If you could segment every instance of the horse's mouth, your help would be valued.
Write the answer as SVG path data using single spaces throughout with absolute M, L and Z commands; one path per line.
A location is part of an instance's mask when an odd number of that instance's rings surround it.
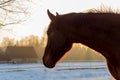
M 44 66 L 48 68 L 52 68 L 56 66 L 55 65 L 46 63 L 43 62 Z
M 52 68 L 55 67 L 55 64 L 52 62 L 48 60 L 45 60 L 43 57 L 43 62 L 44 66 L 48 68 Z

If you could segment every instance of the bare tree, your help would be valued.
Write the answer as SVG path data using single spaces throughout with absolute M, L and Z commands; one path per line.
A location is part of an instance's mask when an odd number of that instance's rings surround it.
M 28 13 L 28 9 L 29 5 L 28 4 L 30 0 L 0 0 L 0 29 L 1 29 L 5 26 L 13 24 L 17 24 L 25 20 L 26 16 Z

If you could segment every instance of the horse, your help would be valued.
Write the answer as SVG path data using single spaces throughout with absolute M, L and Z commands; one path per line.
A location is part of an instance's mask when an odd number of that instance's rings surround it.
M 47 12 L 47 13 L 51 21 L 48 28 L 47 33 L 48 39 L 47 44 L 45 48 L 44 54 L 42 60 L 43 58 L 43 63 L 46 67 L 51 68 L 55 67 L 56 64 L 66 53 L 68 51 L 72 48 L 73 43 L 79 43 L 83 44 L 96 51 L 100 53 L 104 57 L 108 67 L 108 69 L 111 74 L 116 80 L 120 80 L 120 14 L 116 13 L 108 12 L 95 12 L 97 13 L 91 12 L 85 13 L 79 12 L 81 13 L 75 13 L 59 14 L 57 13 L 56 15 L 52 14 L 48 9 Z

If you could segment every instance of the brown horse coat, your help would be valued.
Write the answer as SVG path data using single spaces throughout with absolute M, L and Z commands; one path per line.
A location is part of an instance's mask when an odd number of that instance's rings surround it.
M 47 32 L 48 34 L 48 41 L 43 58 L 43 62 L 45 66 L 50 67 L 54 67 L 56 63 L 67 51 L 71 49 L 72 43 L 81 43 L 101 53 L 105 58 L 107 62 L 108 68 L 113 77 L 117 80 L 120 80 L 120 14 L 110 13 L 73 13 L 61 15 L 56 14 L 58 15 L 56 16 L 54 15 L 48 11 L 49 18 L 51 19 L 51 23 L 50 24 Z

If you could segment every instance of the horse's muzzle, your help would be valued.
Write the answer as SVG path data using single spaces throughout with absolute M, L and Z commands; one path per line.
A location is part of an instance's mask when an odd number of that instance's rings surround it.
M 44 66 L 48 68 L 52 68 L 55 67 L 55 63 L 54 65 L 53 62 L 48 59 L 43 57 L 43 62 Z

